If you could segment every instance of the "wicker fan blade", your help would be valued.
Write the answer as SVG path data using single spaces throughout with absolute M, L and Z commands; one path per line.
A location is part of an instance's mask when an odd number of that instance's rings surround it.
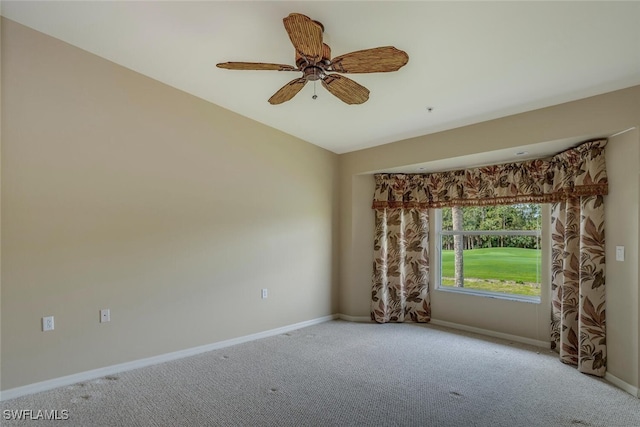
M 293 45 L 298 53 L 312 62 L 319 61 L 322 57 L 323 50 L 322 35 L 323 30 L 321 26 L 306 16 L 301 14 L 293 13 L 283 19 L 285 28 Z
M 298 78 L 291 81 L 284 86 L 275 93 L 268 101 L 272 105 L 280 104 L 287 101 L 291 99 L 303 88 L 307 81 L 302 78 Z
M 324 87 L 332 94 L 348 104 L 361 104 L 367 101 L 369 97 L 369 90 L 363 86 L 348 78 L 337 74 L 331 74 L 321 80 Z
M 289 71 L 296 71 L 295 67 L 288 65 L 278 64 L 264 63 L 242 62 L 228 62 L 217 64 L 217 68 L 221 68 L 235 70 L 266 70 Z
M 351 52 L 337 57 L 332 60 L 332 70 L 337 72 L 348 73 L 360 73 L 389 72 L 396 71 L 407 63 L 409 59 L 407 53 L 392 46 L 387 46 Z

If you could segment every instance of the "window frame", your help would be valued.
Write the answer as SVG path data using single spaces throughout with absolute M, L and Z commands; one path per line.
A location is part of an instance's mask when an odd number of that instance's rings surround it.
M 434 289 L 438 291 L 455 293 L 522 302 L 537 304 L 542 304 L 542 293 L 545 288 L 544 284 L 545 280 L 543 276 L 544 266 L 544 259 L 546 252 L 544 243 L 541 244 L 540 289 L 541 293 L 540 296 L 533 296 L 512 294 L 449 286 L 445 286 L 441 284 L 442 249 L 442 236 L 465 235 L 500 235 L 504 236 L 511 235 L 521 236 L 526 235 L 539 237 L 543 243 L 544 239 L 545 227 L 546 222 L 544 220 L 545 215 L 541 212 L 542 218 L 540 230 L 504 230 L 500 231 L 492 230 L 470 230 L 464 231 L 442 230 L 442 208 L 434 208 L 433 214 L 435 229 L 434 249 L 435 257 L 433 264 L 434 282 Z

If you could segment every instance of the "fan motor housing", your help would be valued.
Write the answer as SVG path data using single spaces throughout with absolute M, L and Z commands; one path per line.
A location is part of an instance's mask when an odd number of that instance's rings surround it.
M 316 66 L 308 66 L 304 68 L 303 67 L 302 73 L 303 71 L 303 78 L 304 78 L 308 81 L 316 81 L 321 79 L 325 77 L 325 72 L 323 68 Z
M 331 48 L 327 44 L 323 43 L 322 54 L 322 58 L 313 65 L 323 65 L 328 66 L 331 61 Z M 295 61 L 296 65 L 300 68 L 304 68 L 305 65 L 311 64 L 313 63 L 301 55 L 296 50 L 295 55 Z

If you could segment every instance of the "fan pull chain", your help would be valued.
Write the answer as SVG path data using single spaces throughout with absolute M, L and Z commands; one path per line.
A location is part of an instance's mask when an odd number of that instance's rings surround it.
M 314 81 L 313 84 L 314 93 L 312 97 L 313 100 L 317 99 L 316 90 L 316 81 Z

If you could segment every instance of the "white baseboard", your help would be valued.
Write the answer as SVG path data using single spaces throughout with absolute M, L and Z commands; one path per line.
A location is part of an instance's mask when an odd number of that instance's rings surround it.
M 617 387 L 632 395 L 632 396 L 640 398 L 640 389 L 637 387 L 631 385 L 617 377 L 613 375 L 606 371 L 604 379 L 612 384 Z
M 259 339 L 277 335 L 339 318 L 339 315 L 335 314 L 265 331 L 227 340 L 160 355 L 96 369 L 14 388 L 0 392 L 0 401 L 12 399 L 27 395 L 98 378 L 135 369 L 183 358 Z
M 522 343 L 544 348 L 550 348 L 550 341 L 541 341 L 509 334 L 497 332 L 485 329 L 449 322 L 435 319 L 431 319 L 431 324 L 475 333 Z
M 430 323 L 424 323 L 425 325 L 430 324 L 447 327 L 450 328 L 479 334 L 518 342 L 545 348 L 550 348 L 550 343 L 546 341 L 540 341 L 514 335 L 507 334 L 460 324 L 435 319 L 431 319 Z M 373 322 L 369 316 L 352 316 L 344 314 L 338 314 L 339 319 L 352 322 L 360 322 L 369 323 Z M 410 321 L 405 321 L 405 323 L 413 323 Z
M 344 314 L 338 314 L 339 319 L 351 322 L 369 323 L 372 322 L 370 316 L 352 316 Z
M 499 332 L 459 324 L 435 319 L 431 319 L 430 324 L 476 333 L 483 335 L 494 337 L 527 344 L 545 348 L 550 348 L 550 343 L 546 341 L 541 341 Z M 640 389 L 627 383 L 615 376 L 607 372 L 603 378 L 615 386 L 636 397 L 640 398 Z M 337 315 L 339 319 L 352 322 L 373 322 L 368 316 L 353 316 L 342 314 Z

